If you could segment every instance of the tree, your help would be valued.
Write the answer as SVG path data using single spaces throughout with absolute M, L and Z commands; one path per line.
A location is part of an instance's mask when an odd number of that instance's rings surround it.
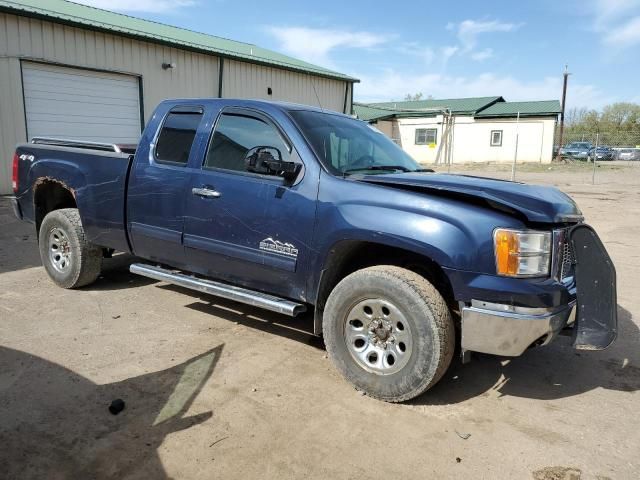
M 422 99 L 423 97 L 423 93 L 421 92 L 419 92 L 412 95 L 413 94 L 406 94 L 404 98 L 405 101 L 418 101 Z
M 568 110 L 565 117 L 566 125 L 564 138 L 567 143 L 578 140 L 585 140 L 594 141 L 597 132 L 600 143 L 614 146 L 634 146 L 640 144 L 640 105 L 627 102 L 619 102 L 604 106 L 601 112 L 592 109 L 582 108 L 573 108 Z

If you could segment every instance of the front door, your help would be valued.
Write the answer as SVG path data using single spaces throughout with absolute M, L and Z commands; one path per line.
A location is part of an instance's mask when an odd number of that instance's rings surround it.
M 284 161 L 303 164 L 292 143 L 272 119 L 258 112 L 233 107 L 224 109 L 219 115 L 201 167 L 192 174 L 185 209 L 184 243 L 187 260 L 193 270 L 211 277 L 218 278 L 250 288 L 306 301 L 305 274 L 313 230 L 317 195 L 317 178 L 304 171 L 304 164 L 296 179 L 285 180 L 280 172 L 273 171 L 256 159 L 255 151 L 269 152 L 269 158 L 278 157 Z

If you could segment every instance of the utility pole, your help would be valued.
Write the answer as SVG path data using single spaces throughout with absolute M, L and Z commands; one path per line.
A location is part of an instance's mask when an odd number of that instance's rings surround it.
M 519 135 L 519 127 L 520 113 L 519 111 L 517 112 L 516 127 L 515 146 L 514 157 L 512 166 L 511 179 L 512 182 L 515 181 L 516 169 L 517 155 L 518 151 Z
M 566 95 L 569 72 L 568 71 L 568 65 L 565 65 L 563 76 L 564 77 L 563 84 L 562 102 L 561 106 L 560 123 L 560 130 L 559 135 L 558 150 L 556 156 L 556 160 L 559 161 L 561 160 L 560 150 L 563 145 L 564 121 L 565 113 Z

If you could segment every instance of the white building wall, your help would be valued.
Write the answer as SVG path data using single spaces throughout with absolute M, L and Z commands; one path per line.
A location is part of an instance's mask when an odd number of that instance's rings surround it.
M 516 118 L 476 119 L 470 116 L 456 116 L 453 129 L 453 138 L 452 163 L 487 162 L 512 162 L 515 154 L 516 130 L 519 134 L 517 162 L 533 162 L 550 163 L 552 158 L 555 119 L 548 117 L 525 117 L 520 119 L 516 127 Z M 444 163 L 443 134 L 443 120 L 441 115 L 433 118 L 406 118 L 397 120 L 402 148 L 420 163 Z M 428 145 L 415 145 L 415 131 L 419 128 L 437 128 L 437 143 L 433 149 Z M 502 146 L 490 146 L 491 134 L 492 130 L 502 130 Z

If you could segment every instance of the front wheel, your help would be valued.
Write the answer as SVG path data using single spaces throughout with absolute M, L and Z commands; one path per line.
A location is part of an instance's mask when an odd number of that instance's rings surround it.
M 101 271 L 102 259 L 102 248 L 87 242 L 78 209 L 67 208 L 52 211 L 46 215 L 42 222 L 39 233 L 39 248 L 42 262 L 50 278 L 59 286 L 63 288 L 77 288 L 93 283 L 98 277 Z
M 346 277 L 331 292 L 324 311 L 323 332 L 329 356 L 338 370 L 358 389 L 375 398 L 391 402 L 406 401 L 421 394 L 438 382 L 450 364 L 454 350 L 455 332 L 450 312 L 442 296 L 426 279 L 414 272 L 394 266 L 376 266 L 357 271 Z

